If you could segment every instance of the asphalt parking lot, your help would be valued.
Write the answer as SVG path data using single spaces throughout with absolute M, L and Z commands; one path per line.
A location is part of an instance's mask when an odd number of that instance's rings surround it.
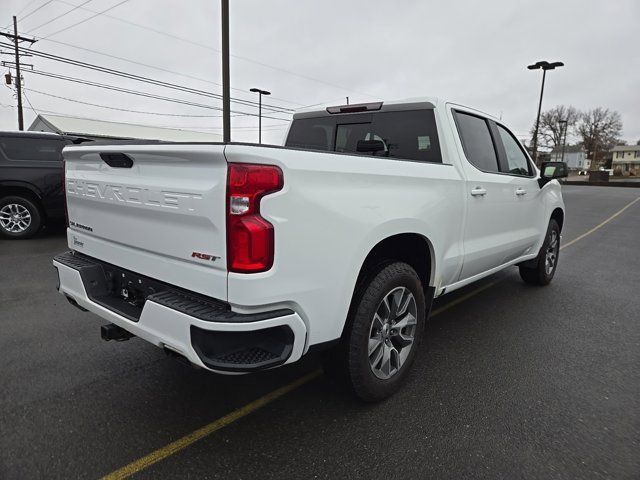
M 403 391 L 377 406 L 360 404 L 322 375 L 170 456 L 165 449 L 161 460 L 145 468 L 130 467 L 134 478 L 639 478 L 640 469 L 640 200 L 611 218 L 640 195 L 640 189 L 567 186 L 563 188 L 567 210 L 560 264 L 554 283 L 544 289 L 526 286 L 513 268 L 438 300 L 415 368 Z M 248 376 L 222 377 L 195 370 L 166 357 L 162 351 L 138 339 L 120 343 L 101 341 L 99 334 L 100 319 L 72 307 L 56 292 L 51 257 L 67 248 L 62 229 L 25 242 L 0 241 L 0 477 L 4 479 L 49 478 L 98 478 L 118 470 L 318 368 L 315 359 L 287 368 Z

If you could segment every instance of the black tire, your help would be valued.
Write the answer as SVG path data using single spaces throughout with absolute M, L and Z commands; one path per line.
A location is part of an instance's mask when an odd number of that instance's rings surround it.
M 32 237 L 39 231 L 42 226 L 42 215 L 38 206 L 33 200 L 20 196 L 8 196 L 0 199 L 0 235 L 6 238 L 13 239 L 27 239 Z M 10 211 L 19 212 L 24 220 L 18 227 L 7 221 L 7 216 Z M 26 219 L 25 211 L 28 212 L 28 226 Z
M 426 306 L 424 292 L 420 279 L 414 269 L 406 263 L 396 262 L 380 266 L 368 276 L 356 290 L 356 295 L 341 344 L 326 356 L 323 365 L 327 374 L 342 381 L 357 397 L 368 402 L 380 401 L 390 396 L 398 390 L 406 378 L 416 357 L 424 330 Z M 383 329 L 377 330 L 374 325 L 374 315 L 380 312 L 380 308 L 386 309 L 382 301 L 386 298 L 399 298 L 397 304 L 402 304 L 406 301 L 405 313 L 415 314 L 415 323 L 397 330 L 393 330 L 393 320 L 389 321 Z M 395 369 L 389 378 L 379 378 L 383 373 L 384 356 L 380 367 L 374 375 L 375 366 L 371 365 L 369 355 L 370 340 L 378 342 L 379 348 L 374 357 L 381 351 L 395 352 Z M 401 353 L 406 346 L 406 338 L 412 334 L 413 339 L 403 361 Z M 388 364 L 391 373 L 394 354 L 390 353 Z M 398 324 L 410 315 L 400 315 L 396 317 Z M 379 332 L 371 339 L 372 332 Z M 394 317 L 390 309 L 388 317 Z M 393 309 L 398 314 L 398 309 L 393 305 Z M 386 334 L 386 340 L 382 340 Z
M 555 220 L 551 218 L 546 234 L 545 239 L 537 257 L 533 262 L 525 264 L 519 266 L 520 277 L 527 283 L 532 285 L 543 286 L 548 285 L 552 280 L 555 274 L 559 260 L 560 244 L 560 230 L 559 226 Z M 555 252 L 553 258 L 553 264 L 551 268 L 547 268 L 547 254 L 552 250 Z

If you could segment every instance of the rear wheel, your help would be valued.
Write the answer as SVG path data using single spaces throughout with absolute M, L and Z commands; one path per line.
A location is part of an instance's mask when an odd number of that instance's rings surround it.
M 40 229 L 42 225 L 42 217 L 38 206 L 30 199 L 19 196 L 9 196 L 0 199 L 0 235 L 8 238 L 17 239 L 24 239 L 29 238 L 36 234 Z
M 560 246 L 560 230 L 556 221 L 551 218 L 548 228 L 546 236 L 537 258 L 534 261 L 533 265 L 519 265 L 520 277 L 527 283 L 541 286 L 548 285 L 554 277 L 558 262 Z
M 421 282 L 414 269 L 407 264 L 396 262 L 382 267 L 370 277 L 370 281 L 359 289 L 361 293 L 348 321 L 348 330 L 345 334 L 341 346 L 325 360 L 325 371 L 341 378 L 356 396 L 366 401 L 379 401 L 395 393 L 404 381 L 416 356 L 419 342 L 423 334 L 425 311 L 425 298 Z

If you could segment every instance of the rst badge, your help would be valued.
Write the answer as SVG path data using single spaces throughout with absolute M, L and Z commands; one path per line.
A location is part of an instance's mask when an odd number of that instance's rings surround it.
M 221 258 L 218 256 L 216 256 L 209 254 L 197 252 L 192 252 L 191 256 L 192 258 L 196 258 L 201 260 L 210 261 L 214 262 L 215 260 Z

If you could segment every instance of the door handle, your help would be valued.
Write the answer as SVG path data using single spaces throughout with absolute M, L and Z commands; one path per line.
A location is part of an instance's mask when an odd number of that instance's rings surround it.
M 526 194 L 528 192 L 525 189 L 521 188 L 517 188 L 515 191 L 516 195 L 521 196 Z
M 475 188 L 471 190 L 471 195 L 474 196 L 483 196 L 487 193 L 486 189 L 485 189 L 481 187 L 475 187 Z

